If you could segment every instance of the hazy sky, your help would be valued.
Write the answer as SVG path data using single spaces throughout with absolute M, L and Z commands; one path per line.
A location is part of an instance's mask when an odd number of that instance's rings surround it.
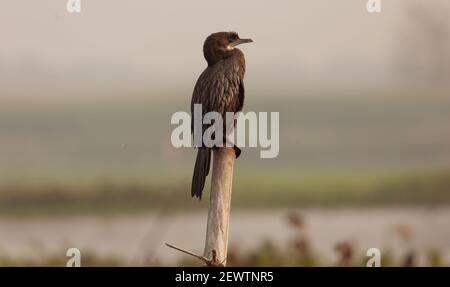
M 366 0 L 352 0 L 338 1 L 330 0 L 256 1 L 156 1 L 82 0 L 82 14 L 70 14 L 66 12 L 66 0 L 3 0 L 0 12 L 0 33 L 2 37 L 0 48 L 0 70 L 1 98 L 11 92 L 23 90 L 44 91 L 69 87 L 108 88 L 133 86 L 162 90 L 191 89 L 195 80 L 205 66 L 201 49 L 204 38 L 212 32 L 227 30 L 237 31 L 243 37 L 251 37 L 255 43 L 243 47 L 247 60 L 247 84 L 259 89 L 279 91 L 300 89 L 311 86 L 332 87 L 367 85 L 377 86 L 392 77 L 392 62 L 398 53 L 399 35 L 411 28 L 407 12 L 413 3 L 435 7 L 438 12 L 450 7 L 446 0 L 422 1 L 400 0 L 392 1 L 382 0 L 382 13 L 370 14 L 366 11 Z

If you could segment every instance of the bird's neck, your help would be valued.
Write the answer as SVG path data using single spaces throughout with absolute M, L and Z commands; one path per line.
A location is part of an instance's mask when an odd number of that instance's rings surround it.
M 221 61 L 226 59 L 230 59 L 237 60 L 243 64 L 241 65 L 245 65 L 245 60 L 244 55 L 242 51 L 236 48 L 233 48 L 235 49 L 226 52 L 220 53 L 214 53 L 213 55 L 209 55 L 209 57 L 205 57 L 208 63 L 208 66 L 212 66 Z

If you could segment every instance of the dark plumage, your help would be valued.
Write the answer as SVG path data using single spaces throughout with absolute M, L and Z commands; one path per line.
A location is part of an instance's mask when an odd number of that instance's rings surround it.
M 233 32 L 219 32 L 210 35 L 204 42 L 203 51 L 208 66 L 199 77 L 195 86 L 191 103 L 192 123 L 191 127 L 193 133 L 193 122 L 194 104 L 202 104 L 202 109 L 203 115 L 208 112 L 214 111 L 221 114 L 225 125 L 225 118 L 226 112 L 237 112 L 242 110 L 244 99 L 244 88 L 245 60 L 244 55 L 241 50 L 235 48 L 238 44 L 253 42 L 249 39 L 240 39 L 237 33 Z M 206 178 L 209 172 L 211 159 L 211 148 L 203 147 L 199 147 L 195 164 L 192 183 L 191 196 L 201 198 Z M 235 146 L 236 156 L 237 158 L 241 151 Z M 203 132 L 206 130 L 207 126 L 203 126 Z

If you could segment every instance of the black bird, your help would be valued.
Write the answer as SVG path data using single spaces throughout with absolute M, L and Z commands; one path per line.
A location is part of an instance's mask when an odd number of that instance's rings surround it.
M 225 125 L 225 118 L 226 112 L 237 112 L 242 110 L 244 99 L 244 88 L 245 60 L 243 52 L 235 47 L 240 44 L 252 42 L 252 39 L 241 39 L 236 32 L 217 32 L 208 36 L 203 45 L 203 53 L 208 65 L 199 78 L 196 83 L 192 97 L 191 105 L 192 123 L 191 125 L 192 133 L 194 132 L 194 122 L 193 118 L 194 110 L 194 104 L 202 104 L 202 111 L 203 115 L 208 112 L 214 111 L 221 114 Z M 197 156 L 194 169 L 191 191 L 191 196 L 201 198 L 206 178 L 209 172 L 211 157 L 211 148 L 204 147 L 198 147 Z M 236 157 L 240 155 L 240 150 L 235 146 Z M 203 133 L 207 127 L 203 126 Z

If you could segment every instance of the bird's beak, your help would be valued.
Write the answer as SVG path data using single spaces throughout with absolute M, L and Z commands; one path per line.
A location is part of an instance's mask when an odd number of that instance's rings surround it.
M 231 47 L 235 47 L 241 44 L 248 43 L 250 43 L 254 41 L 250 39 L 238 39 L 233 42 L 231 43 L 230 44 Z

